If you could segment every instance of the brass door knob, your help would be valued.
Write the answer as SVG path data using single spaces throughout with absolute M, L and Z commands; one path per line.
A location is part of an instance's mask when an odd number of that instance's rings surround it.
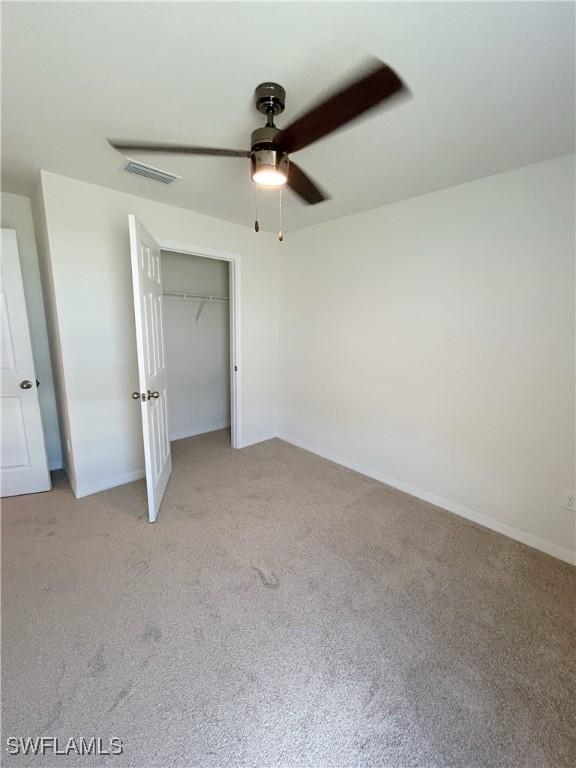
M 20 388 L 25 389 L 31 389 L 33 386 L 32 382 L 28 380 L 24 380 L 19 384 Z
M 157 391 L 153 391 L 152 393 L 149 389 L 148 392 L 148 399 L 155 399 L 159 398 L 159 392 Z
M 134 391 L 131 396 L 133 400 L 139 400 L 140 398 L 140 392 Z

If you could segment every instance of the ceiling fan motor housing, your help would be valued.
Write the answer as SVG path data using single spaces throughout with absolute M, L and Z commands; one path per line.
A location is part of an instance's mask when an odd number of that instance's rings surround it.
M 264 170 L 274 170 L 278 171 L 287 177 L 288 173 L 288 156 L 277 147 L 274 142 L 277 135 L 281 132 L 277 127 L 265 126 L 254 130 L 251 135 L 251 156 L 252 178 L 256 172 Z
M 255 102 L 257 110 L 266 115 L 272 114 L 274 116 L 284 111 L 286 96 L 285 89 L 277 83 L 271 82 L 263 82 L 255 90 Z

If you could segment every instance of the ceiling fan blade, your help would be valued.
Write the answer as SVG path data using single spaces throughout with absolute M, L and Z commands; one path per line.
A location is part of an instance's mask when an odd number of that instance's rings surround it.
M 290 161 L 289 164 L 287 185 L 303 200 L 310 205 L 316 204 L 331 198 L 325 191 L 324 191 L 294 162 Z
M 159 143 L 108 139 L 108 141 L 113 148 L 123 151 L 131 151 L 154 152 L 178 154 L 203 155 L 233 157 L 250 158 L 250 151 L 219 148 L 192 146 L 179 144 Z
M 299 118 L 290 124 L 278 137 L 276 143 L 287 153 L 294 152 L 307 146 L 340 128 L 394 95 L 402 93 L 409 94 L 408 89 L 396 73 L 387 65 L 377 59 L 368 71 L 343 88 L 317 103 Z

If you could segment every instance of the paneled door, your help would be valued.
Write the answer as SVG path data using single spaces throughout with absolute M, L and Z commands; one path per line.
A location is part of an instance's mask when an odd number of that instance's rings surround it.
M 0 295 L 1 370 L 0 385 L 0 492 L 3 497 L 51 490 L 51 483 L 47 461 L 34 366 L 16 235 L 16 231 L 1 229 L 0 274 L 1 278 Z
M 160 248 L 157 242 L 134 217 L 129 215 L 129 226 L 139 381 L 139 391 L 131 393 L 133 398 L 140 401 L 147 487 L 149 522 L 155 522 L 171 472 L 171 458 L 168 425 L 167 402 L 167 381 L 164 338 L 163 333 L 163 303 Z

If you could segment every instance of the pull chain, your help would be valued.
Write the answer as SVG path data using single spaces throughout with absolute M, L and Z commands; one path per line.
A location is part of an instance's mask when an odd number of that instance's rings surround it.
M 279 192 L 279 228 L 278 239 L 281 243 L 283 241 L 282 222 L 282 187 L 280 187 Z
M 255 222 L 254 226 L 255 232 L 259 232 L 260 226 L 259 228 L 258 213 L 258 186 L 259 185 L 255 184 Z

